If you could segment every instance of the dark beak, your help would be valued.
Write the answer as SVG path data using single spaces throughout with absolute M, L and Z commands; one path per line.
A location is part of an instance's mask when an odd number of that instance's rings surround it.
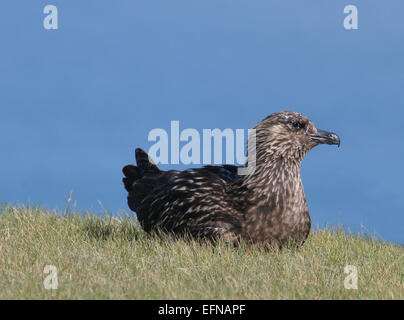
M 340 139 L 338 135 L 334 133 L 325 131 L 323 130 L 317 130 L 319 131 L 315 134 L 310 134 L 308 135 L 311 139 L 317 143 L 321 144 L 338 145 L 339 148 L 340 144 Z

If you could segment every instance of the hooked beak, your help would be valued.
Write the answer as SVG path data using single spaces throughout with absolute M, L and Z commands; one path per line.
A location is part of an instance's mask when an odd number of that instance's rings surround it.
M 321 144 L 338 145 L 339 148 L 340 144 L 340 139 L 338 135 L 334 133 L 325 131 L 323 130 L 317 130 L 319 131 L 315 134 L 308 134 L 308 135 L 311 139 L 317 143 Z

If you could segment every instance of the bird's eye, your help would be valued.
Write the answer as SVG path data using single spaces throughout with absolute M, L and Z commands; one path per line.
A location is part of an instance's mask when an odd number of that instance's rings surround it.
M 303 124 L 299 122 L 296 121 L 292 122 L 292 124 L 293 128 L 298 129 L 299 129 L 303 128 Z

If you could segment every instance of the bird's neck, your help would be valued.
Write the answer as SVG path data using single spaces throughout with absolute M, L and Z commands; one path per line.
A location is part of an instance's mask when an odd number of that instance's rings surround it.
M 277 239 L 280 243 L 291 236 L 300 241 L 306 238 L 310 229 L 310 219 L 303 186 L 300 175 L 300 161 L 295 161 L 291 158 L 273 158 L 265 162 L 258 161 L 254 172 L 240 179 L 240 184 L 238 201 L 237 206 L 243 218 L 242 223 L 243 237 L 252 241 L 266 241 L 273 238 Z
M 290 157 L 273 157 L 270 159 L 257 159 L 254 171 L 248 175 L 243 176 L 241 183 L 242 188 L 247 195 L 260 202 L 265 201 L 289 201 L 289 199 L 305 201 L 305 197 L 300 174 L 300 160 Z

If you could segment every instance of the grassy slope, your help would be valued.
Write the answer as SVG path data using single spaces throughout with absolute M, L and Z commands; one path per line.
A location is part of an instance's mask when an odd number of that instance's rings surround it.
M 192 242 L 154 239 L 144 234 L 134 220 L 74 215 L 63 217 L 37 208 L 31 209 L 7 207 L 0 210 L 0 299 L 41 299 L 45 298 L 90 299 L 200 299 L 377 299 L 404 299 L 404 248 L 372 239 L 346 235 L 340 231 L 324 230 L 312 233 L 303 248 L 269 252 L 244 247 L 234 249 L 222 245 L 214 246 Z M 59 288 L 55 290 L 44 290 L 44 265 L 55 265 L 58 269 Z M 358 272 L 358 290 L 348 290 L 344 288 L 344 265 L 356 265 Z

